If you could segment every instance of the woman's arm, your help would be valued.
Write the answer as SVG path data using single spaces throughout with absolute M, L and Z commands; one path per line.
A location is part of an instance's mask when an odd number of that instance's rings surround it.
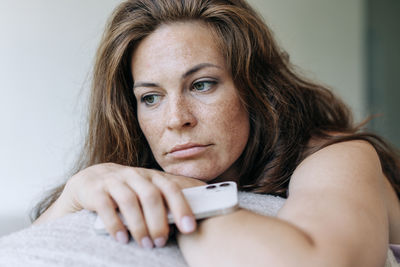
M 178 228 L 181 232 L 189 233 L 195 230 L 196 224 L 191 210 L 181 190 L 182 188 L 204 185 L 205 183 L 199 180 L 187 177 L 172 175 L 164 172 L 142 168 L 137 168 L 110 163 L 105 163 L 89 167 L 81 171 L 68 180 L 63 191 L 60 196 L 33 224 L 38 224 L 59 218 L 67 214 L 84 209 L 95 211 L 100 217 L 109 233 L 122 243 L 127 243 L 129 239 L 127 229 L 135 240 L 144 247 L 149 248 L 156 246 L 160 247 L 165 245 L 169 232 L 169 227 L 167 219 L 167 213 L 169 208 L 177 224 Z M 126 227 L 122 222 L 117 212 L 124 216 Z
M 206 220 L 199 224 L 198 231 L 190 235 L 179 235 L 178 241 L 185 258 L 191 266 L 355 266 L 383 266 L 387 254 L 388 232 L 388 221 L 383 186 L 384 178 L 376 152 L 369 144 L 361 141 L 352 141 L 329 146 L 312 155 L 302 162 L 293 175 L 289 187 L 290 196 L 276 218 L 257 215 L 249 211 L 241 210 L 235 213 Z

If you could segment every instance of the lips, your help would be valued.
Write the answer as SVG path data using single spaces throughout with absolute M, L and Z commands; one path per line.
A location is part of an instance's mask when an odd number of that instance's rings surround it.
M 189 149 L 195 147 L 204 147 L 207 145 L 203 145 L 194 143 L 185 143 L 187 144 L 178 145 L 174 146 L 168 153 L 172 153 L 178 151 Z
M 175 158 L 187 158 L 197 156 L 201 154 L 206 151 L 211 144 L 206 145 L 194 143 L 185 143 L 187 144 L 178 145 L 174 146 L 167 154 Z

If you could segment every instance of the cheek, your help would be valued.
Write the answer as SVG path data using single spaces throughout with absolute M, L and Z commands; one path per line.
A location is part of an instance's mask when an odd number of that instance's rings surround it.
M 249 121 L 248 114 L 237 97 L 226 100 L 220 107 L 220 109 L 215 111 L 216 116 L 214 116 L 214 120 L 210 121 L 209 124 L 210 129 L 214 129 L 214 135 L 218 138 L 220 142 L 224 147 L 224 151 L 227 155 L 228 158 L 236 160 L 236 158 L 240 156 L 247 142 L 249 135 Z
M 229 136 L 227 139 L 231 142 L 228 144 L 231 148 L 232 152 L 236 154 L 238 158 L 246 146 L 249 136 L 250 129 L 248 116 L 246 112 L 243 110 L 240 112 L 236 113 L 236 115 L 232 117 L 227 126 Z
M 223 109 L 218 113 L 222 115 L 220 119 L 221 120 L 220 124 L 224 127 L 225 131 L 224 131 L 227 135 L 227 137 L 233 140 L 239 140 L 243 133 L 248 131 L 249 120 L 247 112 L 242 105 L 239 99 L 236 97 L 228 100 L 224 102 Z
M 160 143 L 155 140 L 160 140 L 161 131 L 160 126 L 162 125 L 160 119 L 157 119 L 157 116 L 143 115 L 139 113 L 138 116 L 139 125 L 146 139 L 149 144 L 152 151 L 156 151 L 157 150 L 157 146 L 156 145 Z

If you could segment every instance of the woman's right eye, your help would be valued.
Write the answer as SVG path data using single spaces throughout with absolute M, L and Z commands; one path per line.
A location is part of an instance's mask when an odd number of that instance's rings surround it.
M 153 106 L 159 102 L 161 96 L 156 94 L 150 94 L 146 95 L 141 98 L 141 102 L 146 104 L 148 106 Z

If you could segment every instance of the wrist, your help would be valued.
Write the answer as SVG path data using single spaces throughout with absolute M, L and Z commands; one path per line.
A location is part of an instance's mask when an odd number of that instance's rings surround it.
M 32 224 L 38 224 L 46 222 L 62 217 L 67 214 L 75 212 L 81 210 L 78 206 L 73 204 L 72 198 L 72 194 L 73 190 L 71 190 L 71 185 L 67 182 L 58 196 L 48 207 Z
M 57 219 L 69 213 L 70 213 L 64 204 L 60 199 L 61 196 L 49 206 L 33 223 L 34 224 L 39 224 Z
M 198 222 L 200 228 L 201 227 L 207 227 L 211 225 L 217 225 L 222 224 L 222 226 L 228 222 L 236 221 L 246 213 L 249 212 L 246 210 L 241 208 L 237 208 L 237 209 L 227 214 L 220 215 L 207 218 L 202 220 Z
M 247 210 L 240 208 L 239 208 L 234 211 L 230 213 L 222 215 L 215 216 L 203 219 L 197 221 L 197 227 L 195 232 L 191 234 L 188 235 L 191 236 L 196 236 L 205 234 L 208 230 L 209 229 L 214 227 L 217 229 L 221 229 L 228 223 L 240 220 L 241 217 L 246 216 Z M 177 231 L 177 237 L 182 236 L 188 236 L 187 234 L 179 233 L 181 232 Z

